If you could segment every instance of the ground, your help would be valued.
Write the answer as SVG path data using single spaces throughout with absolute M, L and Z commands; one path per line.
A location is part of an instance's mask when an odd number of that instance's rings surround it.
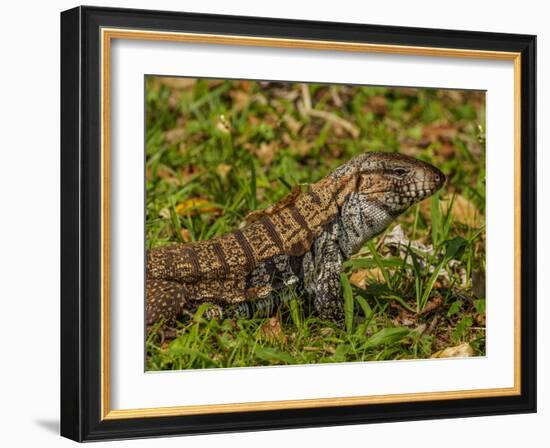
M 398 151 L 432 163 L 445 173 L 449 181 L 440 193 L 407 211 L 380 236 L 368 242 L 344 267 L 341 278 L 346 315 L 345 329 L 316 318 L 298 296 L 271 318 L 244 320 L 206 320 L 201 317 L 208 305 L 199 309 L 193 320 L 183 321 L 171 329 L 160 330 L 160 323 L 147 333 L 147 370 L 155 370 L 425 358 L 441 356 L 479 356 L 485 353 L 485 92 L 471 91 L 241 81 L 196 80 L 187 78 L 147 77 L 146 84 L 146 247 L 208 239 L 237 228 L 249 212 L 264 208 L 285 196 L 294 185 L 314 182 L 351 157 L 365 151 Z

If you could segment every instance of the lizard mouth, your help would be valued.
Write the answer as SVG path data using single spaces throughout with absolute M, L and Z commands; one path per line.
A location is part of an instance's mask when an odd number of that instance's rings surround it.
M 442 187 L 439 183 L 424 183 L 415 183 L 403 186 L 399 191 L 400 194 L 406 197 L 415 198 L 424 198 L 430 196 Z
M 400 194 L 406 197 L 417 199 L 422 199 L 430 196 L 443 187 L 446 181 L 446 177 L 442 172 L 437 169 L 432 167 L 433 173 L 426 179 L 414 181 L 404 185 L 399 190 Z
M 424 183 L 417 184 L 419 185 L 412 184 L 403 186 L 397 189 L 393 188 L 378 190 L 369 191 L 368 194 L 370 195 L 387 194 L 394 194 L 396 193 L 404 197 L 411 198 L 422 198 L 427 197 L 431 195 L 437 191 L 441 187 L 438 185 L 432 185 Z
M 397 194 L 404 198 L 409 199 L 416 202 L 430 196 L 443 187 L 446 182 L 446 176 L 435 167 L 429 167 L 433 170 L 423 179 L 417 180 L 413 180 L 386 188 L 368 191 L 367 194 L 371 195 L 388 194 Z

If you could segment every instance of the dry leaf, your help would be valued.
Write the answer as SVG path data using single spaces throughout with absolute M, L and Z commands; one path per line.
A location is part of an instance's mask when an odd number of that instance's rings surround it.
M 422 133 L 423 137 L 431 141 L 442 140 L 449 140 L 454 138 L 457 133 L 457 129 L 453 126 L 447 123 L 434 123 L 423 128 Z
M 387 102 L 385 96 L 380 95 L 378 96 L 373 96 L 369 98 L 368 103 L 368 109 L 376 114 L 383 115 L 387 112 Z
M 452 214 L 453 220 L 467 225 L 471 227 L 480 227 L 484 220 L 484 216 L 480 214 L 476 205 L 463 196 L 456 194 L 453 205 Z M 423 201 L 420 205 L 420 210 L 424 218 L 430 219 L 431 209 L 431 201 Z M 441 208 L 444 215 L 446 215 L 449 207 L 451 203 L 452 197 L 450 197 L 440 199 Z
M 343 156 L 343 152 L 342 148 L 343 147 L 338 144 L 328 144 L 328 148 L 329 153 L 332 157 L 337 159 L 342 157 Z
M 364 289 L 366 286 L 367 275 L 367 271 L 365 270 L 361 270 L 354 272 L 350 277 L 350 283 L 355 286 Z
M 188 89 L 192 87 L 196 84 L 196 79 L 194 78 L 167 77 L 166 77 L 162 77 L 160 83 L 170 88 L 177 89 Z
M 336 353 L 336 349 L 335 346 L 331 345 L 324 345 L 323 348 L 324 351 L 332 355 L 334 355 Z
M 445 96 L 451 100 L 452 101 L 458 104 L 463 102 L 464 100 L 464 96 L 462 92 L 458 90 L 447 89 L 449 90 L 439 91 L 437 92 L 441 94 L 439 96 L 445 97 L 443 96 Z
M 260 327 L 260 333 L 262 337 L 271 343 L 278 342 L 285 344 L 287 341 L 287 336 L 283 333 L 280 321 L 277 317 L 272 317 Z
M 474 355 L 474 352 L 470 344 L 465 342 L 457 346 L 452 347 L 448 347 L 433 354 L 430 358 L 438 358 L 459 357 L 470 357 Z
M 285 113 L 286 111 L 286 105 L 281 101 L 277 99 L 271 99 L 269 102 L 270 106 L 274 109 L 275 114 L 274 112 L 273 114 L 275 118 L 276 126 L 277 128 L 281 124 L 282 118 L 278 117 L 281 115 Z M 269 120 L 272 121 L 274 120 Z
M 179 180 L 174 172 L 169 168 L 164 165 L 159 165 L 156 172 L 157 177 L 158 177 L 167 181 L 173 184 L 180 184 Z
M 360 288 L 365 289 L 368 283 L 368 280 L 374 281 L 382 283 L 384 280 L 383 274 L 379 268 L 373 268 L 371 269 L 362 269 L 354 272 L 350 277 L 350 283 L 355 286 Z
M 251 114 L 249 116 L 248 114 L 247 120 L 249 124 L 251 127 L 255 126 L 259 126 L 261 122 L 260 118 L 255 115 Z
M 258 103 L 263 106 L 267 106 L 268 105 L 268 101 L 266 97 L 266 96 L 261 93 L 257 93 L 253 95 L 251 101 L 257 102 Z
M 216 87 L 221 86 L 225 81 L 222 79 L 209 79 L 207 83 L 209 88 L 212 89 Z
M 220 212 L 219 208 L 209 202 L 208 200 L 200 198 L 191 198 L 176 204 L 176 213 L 179 215 L 194 215 L 206 213 L 213 213 Z
M 174 128 L 164 133 L 164 140 L 169 144 L 173 144 L 178 143 L 183 140 L 185 136 L 185 132 L 183 128 Z
M 299 95 L 300 95 L 298 91 L 297 90 L 277 89 L 273 89 L 273 96 L 279 98 L 283 99 L 289 102 L 294 102 Z
M 399 89 L 400 95 L 404 96 L 415 97 L 418 95 L 419 90 L 418 88 L 410 87 L 403 87 Z
M 183 166 L 182 166 L 179 171 L 179 175 L 182 184 L 185 184 L 201 173 L 201 169 L 195 165 L 187 164 Z
M 438 154 L 442 156 L 442 157 L 446 159 L 450 159 L 454 157 L 455 156 L 455 152 L 454 147 L 453 145 L 447 142 L 444 142 L 438 150 Z
M 298 133 L 302 126 L 302 123 L 297 120 L 289 114 L 286 114 L 283 116 L 283 120 L 288 129 L 295 135 Z
M 293 139 L 288 132 L 284 132 L 282 135 L 281 140 L 283 144 L 288 146 L 292 146 L 294 141 Z
M 477 325 L 484 327 L 486 326 L 486 316 L 478 313 L 475 313 L 473 317 Z
M 243 91 L 244 90 L 246 92 L 250 92 L 252 88 L 253 84 L 251 81 L 246 80 L 242 80 L 239 84 Z
M 222 163 L 218 165 L 216 169 L 217 174 L 223 179 L 225 180 L 227 177 L 232 168 L 231 165 L 230 165 Z
M 185 228 L 180 229 L 180 233 L 182 237 L 185 242 L 190 242 L 191 240 L 191 235 L 189 230 Z
M 313 146 L 313 142 L 309 142 L 304 140 L 300 140 L 291 144 L 290 149 L 291 153 L 293 154 L 297 154 L 301 157 L 303 157 L 307 155 Z
M 261 160 L 263 164 L 267 166 L 271 164 L 275 156 L 277 149 L 277 145 L 274 141 L 269 143 L 263 142 L 261 143 L 260 147 L 256 149 L 255 153 L 257 157 Z
M 229 93 L 233 103 L 233 108 L 237 111 L 241 111 L 250 103 L 251 99 L 249 93 L 242 90 L 231 90 Z
M 178 106 L 180 102 L 181 98 L 181 92 L 177 91 L 173 90 L 175 91 L 172 91 L 168 99 L 168 103 L 169 107 L 171 110 L 175 110 Z
M 223 133 L 228 134 L 231 132 L 231 128 L 230 123 L 229 123 L 224 115 L 220 115 L 217 123 L 216 124 L 216 129 L 217 129 Z
M 418 313 L 419 316 L 427 314 L 437 309 L 443 304 L 443 300 L 442 297 L 438 296 L 433 296 L 435 297 L 430 298 L 423 310 Z

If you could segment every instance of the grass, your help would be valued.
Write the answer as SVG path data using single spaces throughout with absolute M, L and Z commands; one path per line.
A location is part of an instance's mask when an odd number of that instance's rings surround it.
M 368 150 L 404 152 L 434 164 L 448 176 L 448 184 L 443 191 L 406 212 L 381 235 L 372 240 L 344 264 L 341 279 L 345 318 L 345 329 L 318 319 L 301 296 L 290 290 L 287 304 L 272 318 L 241 320 L 206 320 L 202 316 L 210 304 L 203 304 L 192 320 L 180 322 L 174 329 L 162 329 L 161 322 L 147 333 L 147 370 L 155 370 L 428 358 L 444 349 L 466 343 L 470 354 L 485 355 L 485 183 L 484 96 L 481 92 L 422 89 L 208 80 L 148 77 L 146 84 L 146 241 L 147 247 L 209 239 L 237 228 L 249 212 L 269 206 L 287 194 L 294 185 L 313 183 L 353 156 Z

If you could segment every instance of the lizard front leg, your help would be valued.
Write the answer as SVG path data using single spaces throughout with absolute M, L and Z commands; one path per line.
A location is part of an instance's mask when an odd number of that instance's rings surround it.
M 344 258 L 338 243 L 338 224 L 335 223 L 330 226 L 319 236 L 315 242 L 313 255 L 309 254 L 304 257 L 304 280 L 306 289 L 313 297 L 313 303 L 316 311 L 320 318 L 333 321 L 339 325 L 343 325 L 344 317 L 343 305 L 341 295 L 340 274 L 342 265 Z

